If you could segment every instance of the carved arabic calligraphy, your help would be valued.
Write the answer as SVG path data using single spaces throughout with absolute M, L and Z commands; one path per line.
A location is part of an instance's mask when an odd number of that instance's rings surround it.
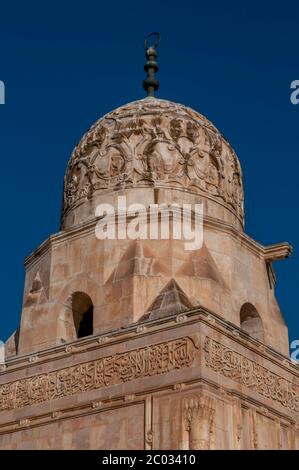
M 48 373 L 22 379 L 9 383 L 0 386 L 0 410 L 7 410 L 40 403 L 59 398 L 130 381 L 139 378 L 148 377 L 191 366 L 195 356 L 196 347 L 191 339 L 187 337 L 109 356 Z
M 294 411 L 299 411 L 299 391 L 296 385 L 259 364 L 222 344 L 208 337 L 207 337 L 204 344 L 205 358 L 206 365 L 212 370 L 241 384 L 271 400 L 275 401 L 288 408 Z

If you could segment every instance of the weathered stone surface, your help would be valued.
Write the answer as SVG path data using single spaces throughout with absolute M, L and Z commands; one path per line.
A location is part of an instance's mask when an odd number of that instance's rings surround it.
M 207 119 L 187 107 L 166 101 L 150 98 L 123 106 L 102 118 L 85 134 L 73 153 L 66 172 L 62 216 L 62 230 L 48 239 L 27 259 L 23 306 L 20 326 L 6 344 L 7 363 L 0 366 L 0 449 L 299 449 L 299 369 L 288 358 L 288 340 L 287 329 L 275 297 L 275 277 L 270 262 L 290 255 L 291 247 L 285 243 L 264 248 L 243 232 L 243 191 L 240 164 L 231 147 Z M 193 204 L 202 202 L 204 207 L 204 240 L 200 250 L 186 251 L 184 241 L 170 235 L 169 239 L 96 239 L 95 207 L 102 202 L 109 203 L 117 209 L 119 195 L 127 196 L 127 205 L 137 202 L 149 208 L 150 204 Z M 149 233 L 149 216 L 148 211 L 140 224 Z M 124 218 L 125 228 L 133 220 L 131 215 Z M 170 224 L 179 216 L 174 211 Z
M 297 448 L 298 423 L 299 369 L 288 359 L 253 339 L 239 328 L 235 328 L 217 316 L 203 309 L 179 317 L 149 321 L 124 329 L 122 333 L 116 331 L 108 337 L 94 336 L 41 352 L 34 356 L 22 356 L 9 360 L 6 371 L 0 374 L 0 401 L 2 408 L 0 415 L 0 448 L 59 448 L 63 449 L 82 448 L 104 449 L 109 448 L 197 449 L 240 449 Z
M 150 307 L 144 318 L 153 319 L 162 318 L 171 315 L 180 313 L 190 309 L 193 307 L 190 301 L 186 295 L 178 285 L 172 278 L 159 294 Z

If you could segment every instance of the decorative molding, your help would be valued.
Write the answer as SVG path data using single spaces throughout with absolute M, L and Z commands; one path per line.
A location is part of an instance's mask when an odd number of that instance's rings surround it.
M 29 360 L 30 363 L 34 363 L 37 362 L 38 358 L 38 356 L 36 355 L 34 356 L 30 356 L 28 360 Z
M 19 424 L 20 425 L 18 426 L 25 427 L 29 426 L 30 422 L 30 420 L 26 418 L 24 419 L 20 419 Z
M 139 325 L 138 327 L 137 325 L 136 332 L 138 334 L 142 333 L 146 331 L 146 327 L 142 325 Z
M 0 410 L 8 410 L 45 402 L 52 400 L 114 385 L 145 377 L 163 374 L 175 370 L 191 366 L 195 357 L 196 346 L 191 338 L 187 337 L 157 344 L 109 356 L 55 371 L 11 382 L 0 386 Z
M 95 401 L 97 402 L 93 402 L 91 405 L 92 409 L 96 409 L 100 407 L 101 407 L 102 403 L 101 401 Z
M 153 432 L 152 430 L 148 430 L 146 434 L 146 443 L 151 446 L 153 443 Z
M 211 449 L 211 435 L 213 428 L 215 409 L 215 402 L 211 397 L 200 395 L 190 395 L 183 399 L 183 413 L 186 429 L 189 433 L 189 449 L 192 450 Z
M 239 398 L 235 397 L 232 400 L 232 413 L 231 417 L 232 421 L 232 438 L 234 445 L 234 449 L 237 450 L 241 450 L 243 444 L 242 440 L 243 434 L 243 419 L 242 412 L 241 401 Z
M 98 338 L 98 343 L 101 344 L 107 343 L 109 340 L 110 339 L 106 336 L 102 336 Z
M 178 314 L 175 319 L 176 322 L 178 323 L 183 322 L 187 320 L 187 316 L 184 314 Z
M 286 379 L 269 370 L 269 369 L 260 365 L 256 362 L 246 357 L 209 337 L 206 337 L 204 345 L 205 359 L 206 366 L 226 377 L 270 399 L 295 412 L 299 412 L 299 392 L 298 387 Z
M 145 450 L 152 450 L 154 446 L 154 432 L 153 413 L 154 409 L 153 402 L 153 395 L 147 395 L 144 400 L 144 428 L 145 446 Z
M 124 402 L 128 402 L 135 401 L 133 400 L 137 397 L 133 394 L 127 394 L 129 395 L 125 395 L 124 398 Z
M 285 242 L 268 246 L 264 248 L 265 256 L 265 261 L 270 262 L 287 258 L 292 254 L 293 250 L 292 246 L 289 243 Z
M 173 385 L 173 390 L 176 391 L 181 391 L 185 386 L 185 384 L 183 383 L 177 383 Z

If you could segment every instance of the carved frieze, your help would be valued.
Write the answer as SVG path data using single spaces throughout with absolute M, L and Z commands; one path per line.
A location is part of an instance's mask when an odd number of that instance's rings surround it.
M 206 366 L 224 376 L 229 378 L 238 383 L 245 386 L 254 391 L 278 403 L 291 410 L 299 412 L 299 389 L 296 385 L 265 367 L 207 336 L 204 344 L 205 358 Z
M 140 378 L 162 374 L 185 367 L 190 367 L 194 361 L 196 350 L 193 340 L 189 336 L 171 341 L 157 344 L 109 356 L 48 373 L 35 376 L 0 385 L 0 410 L 8 410 L 44 402 L 55 399 L 134 380 Z
M 238 159 L 229 145 L 216 129 L 206 118 L 185 106 L 158 99 L 145 99 L 127 105 L 117 109 L 96 122 L 84 136 L 72 154 L 65 177 L 63 215 L 73 208 L 77 202 L 89 198 L 97 190 L 149 185 L 159 185 L 183 188 L 199 194 L 206 194 L 221 201 L 234 211 L 239 219 L 243 221 L 243 192 L 241 168 Z

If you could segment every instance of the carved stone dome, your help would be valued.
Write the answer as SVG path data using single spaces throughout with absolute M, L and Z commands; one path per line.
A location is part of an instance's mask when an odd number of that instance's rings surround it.
M 93 218 L 96 205 L 101 202 L 114 202 L 116 193 L 130 194 L 130 189 L 134 190 L 134 202 L 138 202 L 138 189 L 147 202 L 181 202 L 195 202 L 206 201 L 205 214 L 232 223 L 241 230 L 243 226 L 243 192 L 241 168 L 237 157 L 232 148 L 211 122 L 197 112 L 183 105 L 160 99 L 149 97 L 124 105 L 109 113 L 95 123 L 76 146 L 69 161 L 65 177 L 62 213 L 62 229 L 66 229 Z

